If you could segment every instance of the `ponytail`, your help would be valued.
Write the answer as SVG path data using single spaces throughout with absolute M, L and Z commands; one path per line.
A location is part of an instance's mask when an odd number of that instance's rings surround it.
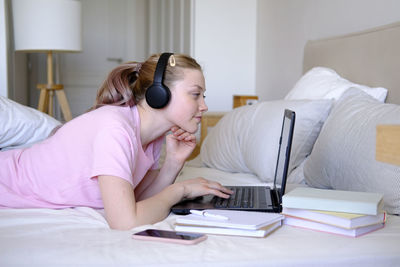
M 131 88 L 137 79 L 138 71 L 142 63 L 134 62 L 127 62 L 117 67 L 110 72 L 106 80 L 104 81 L 97 94 L 96 102 L 92 110 L 105 105 L 132 106 L 136 104 L 134 99 L 132 90 Z

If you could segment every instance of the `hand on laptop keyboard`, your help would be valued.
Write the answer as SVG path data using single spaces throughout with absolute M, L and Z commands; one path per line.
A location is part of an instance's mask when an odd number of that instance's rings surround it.
M 217 197 L 215 197 L 215 206 L 219 208 L 252 208 L 254 204 L 253 201 L 254 188 L 250 187 L 243 187 L 235 188 L 237 187 L 231 188 L 227 187 L 230 189 L 235 193 L 231 194 L 230 198 L 226 199 Z

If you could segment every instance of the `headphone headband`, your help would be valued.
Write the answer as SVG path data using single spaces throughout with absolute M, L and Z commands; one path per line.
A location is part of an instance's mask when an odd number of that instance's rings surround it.
M 165 72 L 167 67 L 168 61 L 171 55 L 173 55 L 173 53 L 163 53 L 159 58 L 158 62 L 157 63 L 153 81 L 153 84 L 162 84 L 164 79 Z

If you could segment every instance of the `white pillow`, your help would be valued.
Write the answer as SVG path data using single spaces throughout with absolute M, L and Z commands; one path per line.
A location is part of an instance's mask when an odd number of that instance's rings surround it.
M 381 87 L 371 88 L 367 86 L 353 83 L 339 76 L 334 70 L 323 67 L 315 67 L 302 76 L 291 91 L 285 97 L 286 100 L 295 99 L 339 99 L 342 94 L 348 89 L 353 87 L 361 90 L 375 98 L 381 102 L 385 102 L 387 94 L 387 89 Z
M 314 143 L 325 120 L 329 113 L 332 104 L 332 100 L 293 100 L 291 101 L 279 100 L 275 101 L 261 102 L 251 106 L 245 106 L 237 108 L 230 112 L 222 118 L 216 126 L 212 128 L 203 143 L 201 149 L 201 158 L 204 164 L 207 166 L 230 172 L 237 172 L 254 173 L 263 181 L 268 182 L 273 182 L 284 110 L 286 108 L 296 111 L 296 119 L 289 172 L 301 164 L 304 159 L 310 154 Z
M 384 194 L 385 209 L 390 213 L 400 214 L 400 166 L 393 165 L 381 162 L 375 160 L 376 140 L 376 125 L 381 124 L 400 124 L 400 105 L 384 104 L 377 101 L 368 95 L 357 89 L 351 89 L 344 94 L 340 100 L 336 102 L 317 139 L 312 152 L 304 166 L 304 173 L 307 184 L 314 187 L 356 191 L 375 192 Z
M 22 105 L 0 95 L 0 149 L 14 147 L 27 146 L 47 138 L 51 131 L 57 126 L 61 124 L 60 122 L 44 113 L 32 108 Z

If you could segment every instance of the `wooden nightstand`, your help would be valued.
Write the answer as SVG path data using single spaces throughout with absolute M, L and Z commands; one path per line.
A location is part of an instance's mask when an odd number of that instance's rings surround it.
M 258 96 L 248 95 L 234 95 L 233 98 L 233 108 L 239 107 L 245 105 L 249 105 L 250 103 L 254 103 L 258 101 Z
M 397 165 L 400 165 L 400 125 L 378 125 L 376 128 L 376 160 Z

